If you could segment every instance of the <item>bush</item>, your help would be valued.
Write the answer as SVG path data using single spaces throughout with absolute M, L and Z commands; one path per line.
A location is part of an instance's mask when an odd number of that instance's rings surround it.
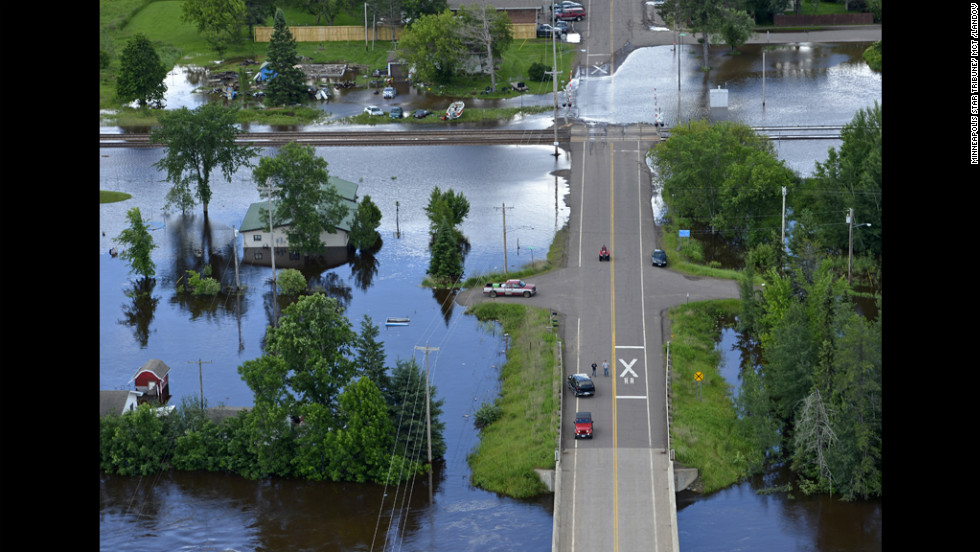
M 500 407 L 490 403 L 484 402 L 477 411 L 474 416 L 474 424 L 477 429 L 481 429 L 489 425 L 500 418 L 502 411 Z
M 547 73 L 552 68 L 539 62 L 533 62 L 528 69 L 528 79 L 535 82 L 542 82 L 546 80 L 551 80 L 551 75 Z
M 220 282 L 210 276 L 212 272 L 210 265 L 206 265 L 203 271 L 203 277 L 194 270 L 187 270 L 188 278 L 188 287 L 192 294 L 196 296 L 201 295 L 216 295 L 220 290 Z M 178 292 L 184 291 L 183 286 L 178 283 Z
M 307 281 L 300 271 L 296 269 L 285 269 L 278 273 L 277 280 L 280 293 L 287 295 L 298 295 L 307 289 Z

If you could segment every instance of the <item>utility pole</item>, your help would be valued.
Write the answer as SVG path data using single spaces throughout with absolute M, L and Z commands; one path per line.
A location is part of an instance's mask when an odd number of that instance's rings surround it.
M 270 185 L 267 178 L 264 190 L 268 195 L 269 209 L 270 246 L 271 256 L 272 277 L 273 289 L 273 325 L 278 328 L 277 302 L 277 283 L 275 263 L 275 243 L 273 221 L 272 196 L 273 192 L 281 190 L 280 188 Z
M 202 364 L 211 364 L 213 361 L 203 361 L 199 359 L 196 363 L 199 368 L 199 376 L 201 408 L 204 409 L 203 389 L 203 385 Z M 195 361 L 188 361 L 188 364 L 195 364 Z
M 433 477 L 432 473 L 433 469 L 432 462 L 431 437 L 430 401 L 428 355 L 429 351 L 438 351 L 440 348 L 429 348 L 426 343 L 425 347 L 414 346 L 416 350 L 425 350 L 426 384 L 426 419 L 428 450 L 429 478 L 429 491 L 430 505 L 433 501 Z
M 852 279 L 852 256 L 853 234 L 853 208 L 849 208 L 848 211 L 847 221 L 849 226 L 849 244 L 848 267 L 848 284 L 851 285 Z
M 504 274 L 508 273 L 507 249 L 506 240 L 506 210 L 507 208 L 503 202 L 501 208 L 503 215 L 503 235 L 504 257 Z M 509 207 L 512 209 L 514 207 Z
M 236 228 L 232 225 L 234 240 L 233 239 L 234 247 L 235 273 L 236 291 L 240 291 L 241 289 L 239 274 L 238 258 L 237 249 L 237 244 L 238 232 Z
M 557 99 L 557 80 L 558 72 L 556 50 L 556 33 L 554 29 L 555 17 L 554 11 L 552 9 L 552 32 L 551 30 L 553 53 L 553 64 L 551 74 L 553 82 L 553 88 L 554 118 L 553 122 L 554 134 L 554 146 L 555 150 L 553 155 L 557 158 L 559 157 L 557 131 L 558 122 L 557 117 L 557 110 L 558 106 Z
M 399 201 L 395 200 L 396 208 L 396 238 L 400 238 L 399 219 Z
M 786 214 L 786 199 L 787 189 L 784 185 L 782 188 L 782 213 L 781 236 L 781 246 L 780 255 L 782 255 L 785 248 L 785 236 Z

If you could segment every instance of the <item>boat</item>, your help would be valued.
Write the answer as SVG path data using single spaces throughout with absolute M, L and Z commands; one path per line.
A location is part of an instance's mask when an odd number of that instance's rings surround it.
M 410 319 L 406 317 L 387 317 L 386 319 L 385 326 L 405 326 L 409 325 Z
M 452 120 L 456 119 L 460 117 L 463 111 L 464 107 L 464 102 L 460 101 L 456 101 L 451 103 L 447 110 L 445 116 L 441 118 L 444 120 Z

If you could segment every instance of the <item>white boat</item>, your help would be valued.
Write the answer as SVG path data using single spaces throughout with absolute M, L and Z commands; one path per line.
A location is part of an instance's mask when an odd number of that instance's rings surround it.
M 405 326 L 409 325 L 410 319 L 406 317 L 387 317 L 386 319 L 385 326 Z
M 464 107 L 464 102 L 460 101 L 455 101 L 450 104 L 443 119 L 446 120 L 452 120 L 456 119 L 460 117 L 463 111 Z

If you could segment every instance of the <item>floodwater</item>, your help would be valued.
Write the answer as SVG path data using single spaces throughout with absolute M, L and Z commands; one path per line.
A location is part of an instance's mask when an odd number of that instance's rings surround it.
M 565 225 L 568 157 L 553 158 L 549 146 L 318 148 L 332 174 L 356 183 L 383 210 L 382 247 L 375 255 L 313 274 L 317 284 L 343 303 L 356 330 L 364 314 L 380 324 L 386 316 L 408 316 L 412 324 L 381 330 L 389 362 L 413 356 L 421 365 L 426 361 L 416 347 L 439 347 L 429 358 L 438 397 L 445 400 L 447 455 L 435 476 L 432 505 L 428 503 L 428 480 L 403 488 L 277 480 L 254 482 L 220 474 L 176 473 L 143 478 L 100 477 L 100 546 L 102 550 L 168 551 L 173 550 L 551 550 L 553 496 L 521 502 L 471 487 L 465 457 L 479 441 L 470 417 L 480 404 L 495 397 L 504 341 L 494 325 L 479 325 L 444 294 L 419 287 L 427 265 L 427 220 L 422 209 L 434 186 L 463 192 L 472 206 L 463 230 L 473 246 L 466 260 L 466 276 L 502 268 L 503 210 L 506 206 L 508 261 L 513 268 L 545 254 L 556 230 Z M 210 405 L 251 406 L 252 394 L 237 375 L 237 365 L 261 355 L 264 332 L 271 319 L 272 301 L 268 267 L 238 266 L 238 278 L 248 289 L 244 296 L 189 299 L 175 293 L 176 282 L 188 268 L 199 271 L 208 263 L 225 286 L 236 281 L 234 227 L 238 227 L 249 204 L 260 199 L 247 169 L 238 171 L 230 183 L 217 181 L 207 221 L 197 207 L 186 215 L 162 212 L 167 185 L 152 165 L 163 154 L 159 149 L 100 149 L 100 188 L 134 194 L 130 201 L 100 206 L 100 389 L 131 389 L 133 373 L 150 358 L 160 358 L 171 367 L 172 403 L 204 395 Z M 881 97 L 881 77 L 864 68 L 858 54 L 866 45 L 801 45 L 779 54 L 767 50 L 766 108 L 761 107 L 761 54 L 713 55 L 713 72 L 697 72 L 699 56 L 681 55 L 682 93 L 677 95 L 677 60 L 669 46 L 636 50 L 622 62 L 614 83 L 583 74 L 572 85 L 573 105 L 559 114 L 602 124 L 651 121 L 655 108 L 664 112 L 667 124 L 697 116 L 744 121 L 751 125 L 842 124 Z M 757 482 L 747 482 L 705 497 L 678 496 L 680 546 L 686 550 L 880 550 L 880 502 L 868 513 L 855 515 L 848 504 L 756 495 Z M 136 300 L 127 293 L 134 287 L 124 262 L 108 253 L 134 205 L 151 224 L 157 274 L 150 299 Z M 789 167 L 806 176 L 838 141 L 775 142 L 777 152 Z M 194 107 L 211 98 L 196 93 L 178 68 L 168 79 L 168 107 Z M 358 113 L 375 97 L 364 92 L 324 103 L 322 108 L 335 114 Z M 728 86 L 730 108 L 725 113 L 706 107 L 708 87 Z M 550 113 L 515 120 L 513 126 L 548 128 Z M 415 109 L 416 93 L 406 90 L 395 99 L 408 110 Z M 523 96 L 503 101 L 551 104 L 551 96 Z
M 460 191 L 471 203 L 470 215 L 461 227 L 472 245 L 466 260 L 467 275 L 503 268 L 503 218 L 500 208 L 507 204 L 508 263 L 514 268 L 547 251 L 555 232 L 567 222 L 566 180 L 551 173 L 569 170 L 568 158 L 553 158 L 551 147 L 463 147 L 321 148 L 316 151 L 328 161 L 331 174 L 360 184 L 359 195 L 370 195 L 383 212 L 383 245 L 372 259 L 323 271 L 319 282 L 347 306 L 347 316 L 357 330 L 364 314 L 380 326 L 389 362 L 414 357 L 422 367 L 427 360 L 416 347 L 439 348 L 428 357 L 437 398 L 444 399 L 445 437 L 448 449 L 433 489 L 434 504 L 428 505 L 428 479 L 402 488 L 279 480 L 255 482 L 218 474 L 177 473 L 145 478 L 101 477 L 100 538 L 103 550 L 233 549 L 238 550 L 549 550 L 551 545 L 552 497 L 521 502 L 471 487 L 466 456 L 478 444 L 471 414 L 498 394 L 498 369 L 503 360 L 504 342 L 496 325 L 482 325 L 454 304 L 452 296 L 420 287 L 428 262 L 428 221 L 423 210 L 433 186 Z M 188 300 L 175 293 L 175 282 L 186 268 L 201 271 L 208 262 L 225 286 L 235 282 L 233 230 L 259 195 L 246 170 L 237 172 L 232 183 L 217 183 L 206 226 L 199 211 L 185 216 L 161 212 L 166 186 L 152 165 L 163 153 L 154 149 L 103 149 L 100 187 L 133 193 L 133 200 L 100 207 L 100 281 L 101 389 L 129 389 L 134 371 L 150 358 L 159 358 L 171 367 L 172 403 L 203 394 L 209 405 L 251 406 L 252 395 L 235 370 L 243 362 L 261 355 L 264 332 L 272 317 L 268 267 L 240 265 L 237 278 L 249 289 L 244 296 Z M 124 212 L 137 205 L 153 229 L 157 275 L 151 301 L 136 302 L 125 293 L 133 287 L 124 261 L 110 256 L 111 239 L 125 226 Z M 383 328 L 386 316 L 409 316 L 410 326 Z M 471 170 L 483 176 L 476 182 L 468 176 Z

